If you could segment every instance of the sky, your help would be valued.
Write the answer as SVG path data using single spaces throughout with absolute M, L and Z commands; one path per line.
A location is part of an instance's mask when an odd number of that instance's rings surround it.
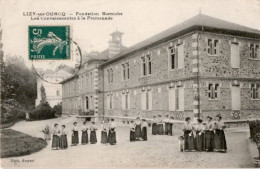
M 128 47 L 184 21 L 187 19 L 199 14 L 199 10 L 203 14 L 222 19 L 256 29 L 260 30 L 260 0 L 0 0 L 0 15 L 3 32 L 2 38 L 4 54 L 8 54 L 21 56 L 28 60 L 28 25 L 49 25 L 62 24 L 71 25 L 73 29 L 73 40 L 78 43 L 82 50 L 88 52 L 94 50 L 101 51 L 107 48 L 110 38 L 109 34 L 116 30 L 116 29 L 124 33 L 122 40 L 124 45 Z M 122 16 L 115 17 L 113 21 L 38 21 L 32 20 L 28 17 L 23 17 L 23 12 L 66 12 L 70 13 L 79 12 L 123 12 Z

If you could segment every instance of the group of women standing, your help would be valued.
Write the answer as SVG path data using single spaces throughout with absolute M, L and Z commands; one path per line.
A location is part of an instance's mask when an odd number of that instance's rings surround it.
M 195 125 L 190 122 L 191 120 L 188 116 L 185 121 L 185 124 L 183 125 L 184 137 L 184 151 L 211 151 L 222 152 L 226 152 L 227 150 L 226 140 L 224 131 L 225 127 L 224 122 L 222 122 L 222 118 L 220 114 L 219 114 L 215 117 L 217 118 L 216 122 L 212 122 L 212 117 L 208 116 L 207 121 L 205 125 L 203 124 L 201 119 L 197 119 L 197 124 Z M 194 133 L 196 134 L 194 137 Z
M 53 132 L 52 149 L 65 149 L 68 147 L 68 143 L 67 138 L 68 132 L 64 130 L 66 126 L 62 125 L 61 131 L 58 127 L 58 124 L 55 124 L 54 127 Z M 104 144 L 110 143 L 112 145 L 116 144 L 116 130 L 115 132 L 116 126 L 114 122 L 114 118 L 113 120 L 112 118 L 110 123 L 106 123 L 104 122 L 102 123 L 101 138 L 101 143 Z M 87 126 L 87 122 L 83 122 L 83 125 L 81 129 L 82 134 L 81 137 L 81 144 L 84 145 L 89 143 L 90 142 L 92 144 L 96 144 L 97 142 L 96 132 L 97 128 L 95 122 L 91 122 L 91 123 L 90 127 Z M 79 130 L 76 122 L 73 123 L 72 134 L 72 141 L 71 146 L 75 146 L 79 144 Z M 88 137 L 88 129 L 90 132 L 90 140 Z
M 174 121 L 173 117 L 172 117 L 168 115 L 165 116 L 167 117 L 163 120 L 161 116 L 162 115 L 158 115 L 158 117 L 154 116 L 153 115 L 152 126 L 152 134 L 155 135 L 173 135 L 172 129 L 173 131 L 173 125 Z
M 138 141 L 142 140 L 143 141 L 147 141 L 147 129 L 148 125 L 145 119 L 142 119 L 142 120 L 138 117 L 137 116 L 136 121 L 130 121 L 130 139 L 131 143 L 133 141 Z

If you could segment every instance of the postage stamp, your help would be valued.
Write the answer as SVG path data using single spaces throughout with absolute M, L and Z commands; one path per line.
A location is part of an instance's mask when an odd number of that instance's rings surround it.
M 29 51 L 29 60 L 61 60 L 70 59 L 71 52 L 70 54 L 71 47 L 70 44 L 71 44 L 70 39 L 70 26 L 29 26 L 28 30 L 29 34 L 28 33 Z

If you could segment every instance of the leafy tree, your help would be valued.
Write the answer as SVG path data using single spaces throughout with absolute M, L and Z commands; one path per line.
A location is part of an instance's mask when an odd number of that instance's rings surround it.
M 40 103 L 46 103 L 47 101 L 46 96 L 45 89 L 43 85 L 42 84 L 40 89 L 41 93 L 41 99 Z

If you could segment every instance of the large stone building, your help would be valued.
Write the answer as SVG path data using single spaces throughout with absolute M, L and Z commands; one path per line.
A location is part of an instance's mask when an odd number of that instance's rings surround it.
M 62 97 L 64 106 L 63 111 L 64 114 L 78 114 L 79 110 L 85 112 L 93 110 L 95 119 L 111 118 L 112 117 L 119 119 L 129 118 L 138 116 L 148 118 L 152 118 L 153 115 L 160 115 L 170 114 L 177 120 L 183 120 L 186 116 L 204 118 L 209 115 L 214 116 L 219 113 L 227 120 L 235 119 L 260 118 L 260 31 L 236 24 L 200 14 L 186 21 L 137 44 L 126 49 L 121 43 L 122 33 L 118 32 L 111 33 L 112 39 L 109 43 L 109 48 L 96 56 L 91 58 L 83 64 L 77 76 L 66 80 L 62 82 L 63 88 Z

